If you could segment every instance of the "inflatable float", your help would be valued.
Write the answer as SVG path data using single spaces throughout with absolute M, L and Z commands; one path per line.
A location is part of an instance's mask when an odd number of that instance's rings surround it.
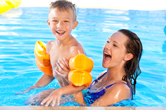
M 80 86 L 85 85 L 86 87 L 90 87 L 88 86 L 90 85 L 92 81 L 92 77 L 90 73 L 92 71 L 93 67 L 93 60 L 87 57 L 86 55 L 82 54 L 78 54 L 78 55 L 72 58 L 70 58 L 69 62 L 69 66 L 71 70 L 68 75 L 68 79 L 70 83 L 74 84 L 76 86 Z
M 13 8 L 17 8 L 21 3 L 21 0 L 0 0 L 0 14 L 4 13 L 9 10 Z
M 74 84 L 76 86 L 80 86 L 85 85 L 86 87 L 90 87 L 88 86 L 90 85 L 92 81 L 92 77 L 90 73 L 92 71 L 93 67 L 93 60 L 87 57 L 86 55 L 82 54 L 78 54 L 77 56 L 70 58 L 69 62 L 69 66 L 71 70 L 70 71 L 68 75 L 68 79 L 70 83 Z M 52 67 L 50 61 L 50 57 L 46 52 L 46 45 L 45 43 L 41 41 L 37 41 L 35 45 L 34 51 L 36 64 L 39 69 L 40 70 L 47 75 L 52 76 L 53 76 L 52 71 Z
M 46 44 L 45 43 L 41 41 L 37 41 L 35 45 L 34 51 L 36 64 L 39 69 L 40 70 L 47 75 L 52 76 L 53 76 L 52 71 L 52 67 L 50 63 L 50 57 L 46 52 Z

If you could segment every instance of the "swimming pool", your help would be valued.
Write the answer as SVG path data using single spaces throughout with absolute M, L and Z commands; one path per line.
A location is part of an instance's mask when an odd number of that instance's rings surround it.
M 72 33 L 83 45 L 88 57 L 92 57 L 94 61 L 94 68 L 92 72 L 93 78 L 97 77 L 99 73 L 105 70 L 101 65 L 102 59 L 102 49 L 104 44 L 109 36 L 114 32 L 122 28 L 129 29 L 135 32 L 140 38 L 143 44 L 144 49 L 143 54 L 140 65 L 142 70 L 141 74 L 138 78 L 136 88 L 136 94 L 133 101 L 124 101 L 114 105 L 115 106 L 153 107 L 166 106 L 166 70 L 165 72 L 166 64 L 166 10 L 156 11 L 121 10 L 109 9 L 88 9 L 78 8 L 78 19 L 79 23 L 78 26 Z M 25 89 L 36 83 L 37 80 L 41 77 L 43 73 L 39 71 L 35 64 L 34 49 L 35 42 L 38 40 L 45 42 L 55 39 L 51 32 L 46 22 L 49 8 L 36 7 L 34 8 L 19 8 L 16 10 L 14 15 L 0 15 L 0 82 L 0 106 L 28 106 L 23 103 L 25 102 L 30 96 L 39 92 L 40 91 L 55 87 L 58 88 L 58 84 L 56 80 L 55 80 L 46 87 L 39 89 L 33 90 L 26 94 L 19 95 L 15 95 L 15 93 Z M 70 102 L 62 105 L 62 106 L 77 105 L 79 104 Z

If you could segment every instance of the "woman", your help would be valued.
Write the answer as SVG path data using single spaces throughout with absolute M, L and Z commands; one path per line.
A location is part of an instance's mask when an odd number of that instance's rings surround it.
M 87 88 L 87 92 L 81 93 L 83 92 L 79 92 L 85 88 L 85 86 L 78 87 L 78 88 L 72 85 L 67 86 L 53 91 L 48 97 L 43 100 L 41 104 L 47 103 L 46 104 L 47 107 L 52 101 L 52 105 L 53 107 L 57 101 L 58 105 L 61 95 L 68 94 L 76 93 L 75 98 L 76 102 L 93 106 L 104 106 L 111 105 L 120 101 L 127 99 L 132 99 L 135 92 L 136 79 L 141 72 L 139 65 L 139 63 L 142 53 L 142 44 L 140 40 L 136 34 L 130 31 L 125 29 L 121 29 L 110 36 L 104 46 L 103 51 L 103 59 L 102 66 L 108 70 L 99 75 L 99 77 L 92 82 L 89 88 Z M 63 72 L 69 71 L 66 67 L 66 69 L 61 69 L 58 74 L 63 74 Z M 59 66 L 60 65 L 64 67 L 68 62 L 60 62 Z

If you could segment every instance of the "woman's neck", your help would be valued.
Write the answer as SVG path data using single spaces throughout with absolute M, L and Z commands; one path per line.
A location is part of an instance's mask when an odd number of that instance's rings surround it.
M 124 68 L 119 69 L 113 68 L 108 68 L 107 71 L 108 77 L 107 75 L 107 80 L 121 81 L 124 75 L 126 75 Z

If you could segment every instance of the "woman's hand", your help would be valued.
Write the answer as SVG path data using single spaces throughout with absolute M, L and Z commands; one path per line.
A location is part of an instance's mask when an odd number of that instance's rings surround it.
M 47 97 L 41 102 L 41 105 L 44 105 L 45 103 L 45 106 L 49 106 L 50 103 L 53 103 L 51 105 L 53 106 L 61 104 L 60 103 L 60 99 L 62 95 L 62 93 L 61 89 L 57 89 L 55 90 Z
M 68 81 L 68 74 L 70 70 L 69 65 L 69 61 L 67 59 L 63 58 L 62 60 L 58 60 L 57 67 L 55 70 L 57 74 L 58 74 L 63 77 Z

